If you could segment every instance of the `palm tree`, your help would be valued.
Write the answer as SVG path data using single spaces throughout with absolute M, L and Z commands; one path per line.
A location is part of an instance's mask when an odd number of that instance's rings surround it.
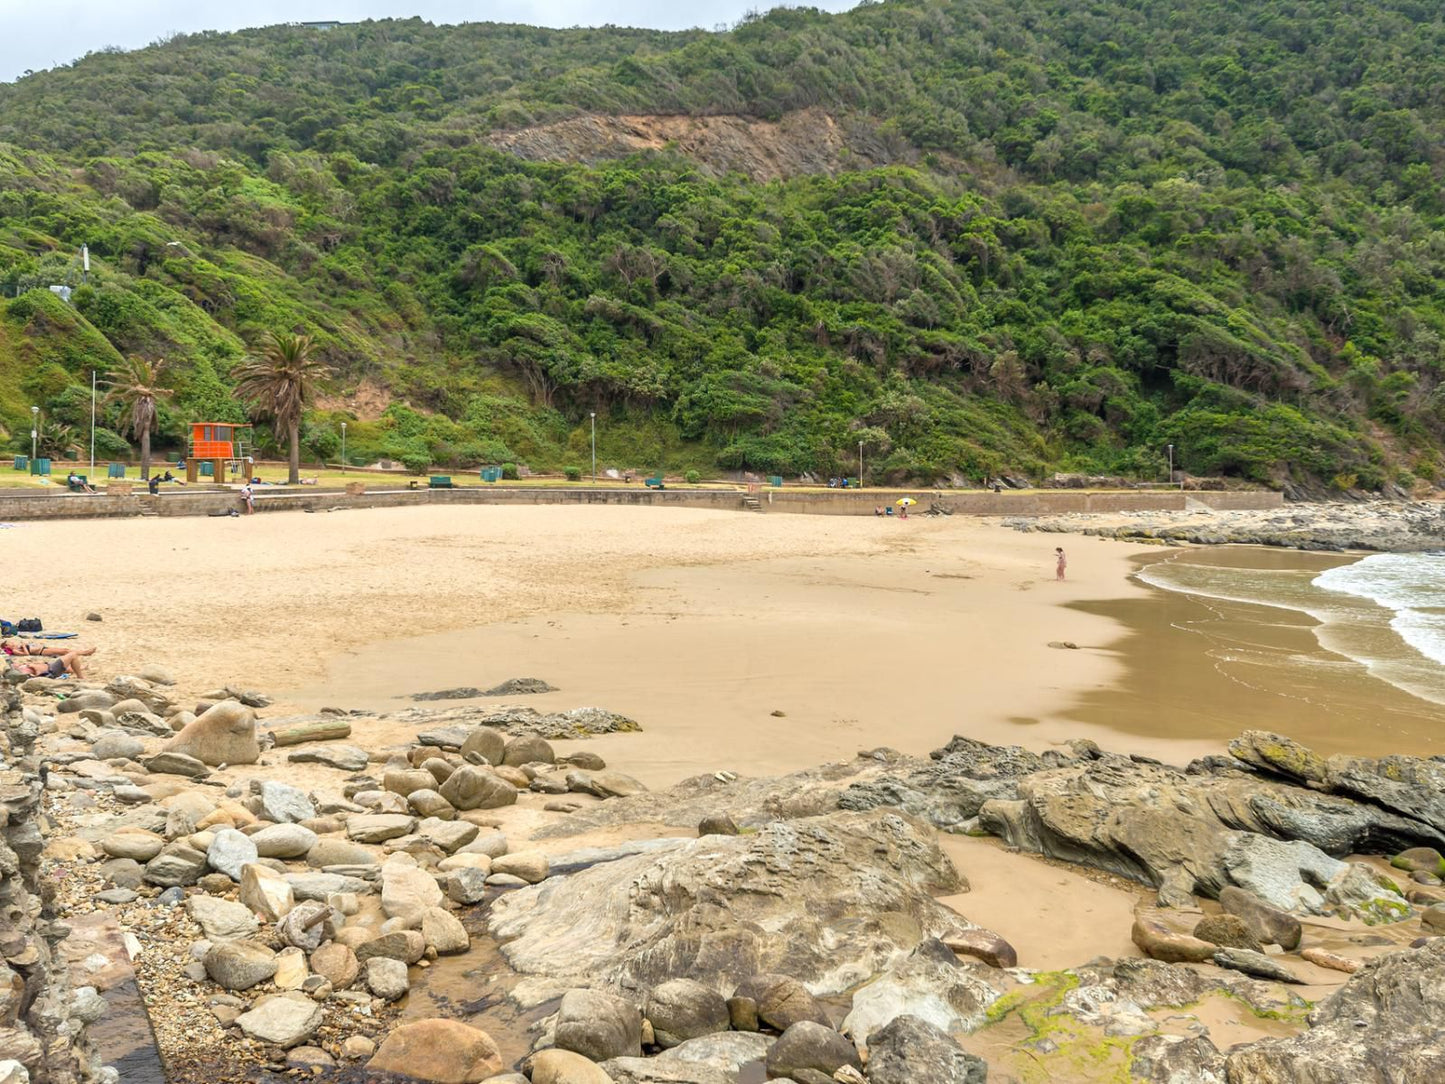
M 319 383 L 331 374 L 331 370 L 315 353 L 316 347 L 311 335 L 273 333 L 259 355 L 246 358 L 233 371 L 237 384 L 237 394 L 250 402 L 260 413 L 273 419 L 277 429 L 286 431 L 289 445 L 289 484 L 299 484 L 300 462 L 299 426 L 304 407 L 314 394 Z
M 166 367 L 165 359 L 159 359 L 153 363 L 132 355 L 126 359 L 120 372 L 115 378 L 107 379 L 107 401 L 119 402 L 123 407 L 121 425 L 139 439 L 141 451 L 141 477 L 148 480 L 150 463 L 150 433 L 156 422 L 158 401 L 171 396 L 173 392 L 158 385 Z

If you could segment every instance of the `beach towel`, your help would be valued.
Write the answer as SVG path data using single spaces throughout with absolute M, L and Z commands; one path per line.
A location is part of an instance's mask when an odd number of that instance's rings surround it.
M 40 633 L 26 633 L 20 634 L 18 638 L 30 640 L 59 640 L 77 638 L 79 634 L 72 632 L 42 632 Z

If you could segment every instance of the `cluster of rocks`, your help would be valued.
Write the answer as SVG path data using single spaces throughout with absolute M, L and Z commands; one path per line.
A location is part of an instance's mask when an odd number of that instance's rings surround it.
M 1314 551 L 1371 550 L 1385 552 L 1421 552 L 1439 549 L 1445 530 L 1445 515 L 1439 502 L 1371 501 L 1367 502 L 1292 504 L 1279 509 L 1247 511 L 1218 511 L 1201 506 L 1180 512 L 1148 512 L 1096 514 L 1076 513 L 1048 517 L 1006 520 L 1006 524 L 1022 532 L 1075 533 L 1134 542 L 1264 545 Z
M 40 860 L 44 845 L 41 772 L 32 751 L 42 723 L 37 714 L 23 709 L 14 689 L 0 690 L 0 1080 L 10 1084 L 78 1084 L 85 1081 L 117 1081 L 116 1070 L 102 1066 L 86 1040 L 86 1027 L 104 1014 L 105 1004 L 93 987 L 72 987 L 67 966 L 57 950 L 70 931 L 58 917 L 50 889 L 41 876 Z

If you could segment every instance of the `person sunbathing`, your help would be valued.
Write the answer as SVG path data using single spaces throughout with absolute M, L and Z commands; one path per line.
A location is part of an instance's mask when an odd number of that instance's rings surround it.
M 80 661 L 82 657 L 93 653 L 93 648 L 84 653 L 71 652 L 59 657 L 50 658 L 48 662 L 38 658 L 14 663 L 12 668 L 21 673 L 37 677 L 62 678 L 68 673 L 79 679 L 83 679 L 84 675 Z
M 6 655 L 58 657 L 63 657 L 68 654 L 87 656 L 95 653 L 95 647 L 83 648 L 78 645 L 70 645 L 50 644 L 27 640 L 9 638 L 0 640 L 0 649 Z

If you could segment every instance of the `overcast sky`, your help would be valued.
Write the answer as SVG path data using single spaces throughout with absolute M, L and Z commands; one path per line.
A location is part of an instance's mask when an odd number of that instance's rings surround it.
M 62 65 L 106 46 L 137 49 L 175 31 L 230 30 L 289 22 L 419 16 L 436 24 L 481 21 L 515 22 L 558 27 L 615 24 L 665 29 L 708 28 L 735 21 L 750 10 L 781 6 L 777 3 L 737 0 L 497 0 L 212 0 L 0 0 L 0 82 L 14 80 L 27 71 Z M 858 0 L 812 0 L 809 5 L 837 12 L 851 8 Z

